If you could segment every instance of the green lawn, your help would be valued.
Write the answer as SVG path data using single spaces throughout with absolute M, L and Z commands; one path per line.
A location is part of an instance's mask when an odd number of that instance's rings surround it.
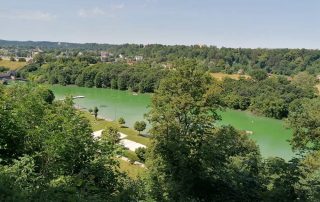
M 131 164 L 130 162 L 125 161 L 121 159 L 119 159 L 119 164 L 120 162 L 119 169 L 121 171 L 127 173 L 128 176 L 133 179 L 137 179 L 137 178 L 145 173 L 146 169 L 140 166 Z
M 93 132 L 94 131 L 100 130 L 104 129 L 109 126 L 116 127 L 120 130 L 119 131 L 127 135 L 127 137 L 126 139 L 134 141 L 138 143 L 145 144 L 143 145 L 149 146 L 150 142 L 150 139 L 139 135 L 138 132 L 130 128 L 125 128 L 121 127 L 119 123 L 111 121 L 107 121 L 103 119 L 98 119 L 96 120 L 93 115 L 92 116 L 89 112 L 83 111 L 81 111 L 81 114 L 89 120 L 91 124 Z
M 4 60 L 0 60 L 0 66 L 6 67 L 10 69 L 10 70 L 14 70 L 19 69 L 26 65 L 28 63 L 24 62 L 12 61 Z
M 146 145 L 148 145 L 150 140 L 148 138 L 144 137 L 138 135 L 138 132 L 132 129 L 128 128 L 121 128 L 119 124 L 117 122 L 113 122 L 107 121 L 103 119 L 99 119 L 95 120 L 94 116 L 90 114 L 91 113 L 84 111 L 79 112 L 85 117 L 88 119 L 91 124 L 93 131 L 95 131 L 103 129 L 109 126 L 111 126 L 119 128 L 119 131 L 127 135 L 128 135 L 127 139 Z M 123 172 L 127 173 L 128 176 L 133 179 L 136 179 L 144 173 L 145 173 L 145 168 L 141 167 L 142 166 L 135 165 L 121 159 L 119 159 L 119 170 Z M 124 152 L 124 156 L 134 161 L 139 161 L 139 160 L 135 153 L 129 150 L 125 150 Z

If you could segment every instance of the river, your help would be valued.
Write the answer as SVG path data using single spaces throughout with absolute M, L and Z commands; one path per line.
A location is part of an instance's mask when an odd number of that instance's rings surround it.
M 75 104 L 79 107 L 89 109 L 93 109 L 96 105 L 99 109 L 99 115 L 108 119 L 116 120 L 120 117 L 124 118 L 127 126 L 132 127 L 135 121 L 139 121 L 144 119 L 144 114 L 148 112 L 148 107 L 151 101 L 151 96 L 148 94 L 140 94 L 136 95 L 131 92 L 110 89 L 88 88 L 72 86 L 60 86 L 56 85 L 50 87 L 54 92 L 57 100 L 69 95 L 76 96 L 85 96 L 85 98 L 75 99 Z M 260 148 L 261 154 L 266 157 L 274 156 L 278 156 L 288 160 L 294 155 L 289 144 L 288 140 L 291 136 L 291 130 L 286 129 L 283 121 L 254 115 L 245 111 L 228 110 L 221 112 L 222 121 L 218 124 L 231 125 L 242 130 L 252 131 L 254 133 L 250 137 L 257 142 Z

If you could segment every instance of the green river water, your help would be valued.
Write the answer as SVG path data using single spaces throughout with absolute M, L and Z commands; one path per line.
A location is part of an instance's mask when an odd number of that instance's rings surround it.
M 122 116 L 125 120 L 127 126 L 132 127 L 135 121 L 143 120 L 145 112 L 148 112 L 148 107 L 151 101 L 151 96 L 147 94 L 142 94 L 134 95 L 132 92 L 107 89 L 87 88 L 72 86 L 51 86 L 51 88 L 54 92 L 57 100 L 69 95 L 76 96 L 85 96 L 85 98 L 74 99 L 76 106 L 88 109 L 97 106 L 99 109 L 99 116 L 109 119 L 115 120 Z M 252 131 L 253 133 L 250 137 L 258 143 L 262 155 L 266 157 L 273 156 L 278 156 L 288 160 L 294 155 L 287 140 L 291 137 L 291 131 L 285 128 L 283 121 L 254 115 L 248 112 L 232 110 L 227 110 L 220 113 L 223 120 L 218 124 L 229 124 L 239 129 L 243 130 Z

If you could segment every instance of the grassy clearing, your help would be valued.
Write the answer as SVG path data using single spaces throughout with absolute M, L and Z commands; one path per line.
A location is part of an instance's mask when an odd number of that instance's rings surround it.
M 133 161 L 136 161 L 141 162 L 135 152 L 129 150 L 125 150 L 123 154 L 123 156 L 128 158 L 129 159 Z
M 87 118 L 90 122 L 93 131 L 101 130 L 106 128 L 107 127 L 117 127 L 119 130 L 121 132 L 127 135 L 128 135 L 126 139 L 134 141 L 138 143 L 145 144 L 143 145 L 149 146 L 150 142 L 149 138 L 144 137 L 139 135 L 138 132 L 130 128 L 123 128 L 119 123 L 111 121 L 107 121 L 103 119 L 99 119 L 95 120 L 94 116 L 90 114 L 91 113 L 85 111 L 81 111 L 82 115 Z
M 24 62 L 13 61 L 5 60 L 0 60 L 0 66 L 6 67 L 10 69 L 10 70 L 14 70 L 19 69 L 25 66 L 28 63 Z
M 119 169 L 121 171 L 127 173 L 128 176 L 133 179 L 137 179 L 137 178 L 145 173 L 146 169 L 140 166 L 131 164 L 130 162 L 125 161 L 121 159 L 119 159 L 119 164 L 120 162 Z
M 218 73 L 211 73 L 211 76 L 216 79 L 221 81 L 222 80 L 225 78 L 229 78 L 233 79 L 238 80 L 241 78 L 249 79 L 251 77 L 247 75 L 232 74 Z

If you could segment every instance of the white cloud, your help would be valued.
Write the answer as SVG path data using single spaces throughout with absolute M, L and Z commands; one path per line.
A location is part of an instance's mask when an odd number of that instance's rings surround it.
M 101 9 L 96 7 L 97 8 L 89 9 L 81 9 L 78 11 L 78 15 L 81 17 L 85 17 L 83 18 L 89 17 L 93 17 L 106 15 L 106 11 L 105 11 Z
M 27 10 L 1 10 L 0 8 L 0 18 L 6 19 L 21 20 L 43 21 L 49 21 L 53 20 L 57 18 L 57 16 L 52 14 L 48 12 L 39 11 Z
M 117 4 L 111 5 L 103 9 L 101 8 L 96 7 L 87 9 L 82 9 L 78 10 L 78 16 L 84 18 L 89 18 L 105 16 L 106 17 L 111 17 L 111 18 L 115 17 L 117 11 L 123 9 L 125 6 L 125 4 L 123 3 L 119 4 Z

